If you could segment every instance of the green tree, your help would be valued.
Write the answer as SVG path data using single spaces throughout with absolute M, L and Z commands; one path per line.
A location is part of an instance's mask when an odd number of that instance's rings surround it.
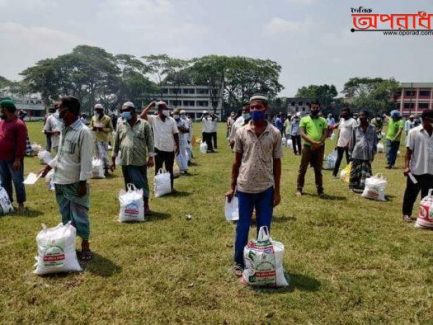
M 302 87 L 298 89 L 296 96 L 299 97 L 308 98 L 312 100 L 320 102 L 323 108 L 329 108 L 338 94 L 336 87 L 333 85 L 323 84 L 325 85 L 311 85 Z
M 393 97 L 399 86 L 398 82 L 394 79 L 370 78 L 351 78 L 344 86 L 343 92 L 350 101 L 354 110 L 366 109 L 376 114 L 381 114 L 390 111 L 394 106 Z

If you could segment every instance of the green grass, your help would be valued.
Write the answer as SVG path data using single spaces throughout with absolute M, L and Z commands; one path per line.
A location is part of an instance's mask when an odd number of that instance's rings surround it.
M 41 277 L 32 274 L 36 246 L 35 237 L 42 223 L 53 226 L 59 223 L 59 216 L 53 193 L 49 192 L 42 181 L 27 188 L 29 214 L 25 216 L 6 216 L 0 218 L 0 323 L 230 323 L 308 323 L 425 322 L 433 319 L 432 299 L 433 257 L 431 232 L 417 230 L 401 221 L 401 204 L 405 183 L 401 169 L 386 171 L 383 154 L 379 154 L 373 166 L 374 172 L 382 172 L 389 180 L 387 191 L 389 202 L 369 201 L 349 192 L 346 183 L 332 179 L 329 171 L 324 171 L 325 192 L 332 196 L 328 200 L 319 199 L 315 194 L 312 169 L 308 170 L 305 191 L 310 194 L 297 199 L 294 195 L 299 158 L 285 148 L 282 178 L 282 203 L 274 211 L 272 237 L 284 243 L 286 248 L 284 267 L 291 280 L 290 290 L 255 290 L 241 285 L 231 273 L 234 226 L 225 221 L 223 213 L 224 194 L 229 185 L 232 155 L 225 145 L 223 124 L 219 134 L 219 154 L 201 155 L 195 147 L 196 166 L 191 168 L 192 175 L 174 180 L 179 194 L 151 200 L 151 207 L 156 213 L 146 222 L 138 224 L 121 224 L 117 223 L 118 205 L 117 194 L 123 185 L 119 170 L 109 179 L 91 181 L 91 244 L 96 256 L 83 273 Z M 28 123 L 31 140 L 43 144 L 41 123 Z M 41 169 L 37 158 L 25 158 L 26 173 Z M 186 214 L 192 214 L 192 220 L 187 222 Z M 332 150 L 333 144 L 327 143 L 327 151 Z M 255 232 L 252 228 L 249 236 L 254 237 Z M 199 131 L 200 127 L 197 123 L 194 130 Z M 399 166 L 404 163 L 400 155 Z

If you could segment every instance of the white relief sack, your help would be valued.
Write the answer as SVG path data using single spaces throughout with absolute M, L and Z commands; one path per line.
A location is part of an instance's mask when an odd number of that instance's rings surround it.
M 127 191 L 121 189 L 118 196 L 120 205 L 119 220 L 121 222 L 144 221 L 144 208 L 143 191 L 142 189 L 138 189 L 132 184 L 127 184 Z

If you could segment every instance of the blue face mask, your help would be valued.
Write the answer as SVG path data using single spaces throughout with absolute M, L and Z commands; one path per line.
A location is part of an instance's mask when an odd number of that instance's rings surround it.
M 122 119 L 127 120 L 125 121 L 129 121 L 132 117 L 132 116 L 130 111 L 124 111 L 126 112 L 121 112 L 121 115 Z
M 251 116 L 251 119 L 256 122 L 259 121 L 263 121 L 265 118 L 265 111 L 252 111 L 250 112 Z

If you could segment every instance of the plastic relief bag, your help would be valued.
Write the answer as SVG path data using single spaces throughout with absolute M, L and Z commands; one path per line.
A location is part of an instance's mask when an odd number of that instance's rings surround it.
M 0 215 L 3 215 L 14 211 L 12 204 L 8 195 L 5 189 L 0 185 Z
M 338 155 L 337 150 L 335 150 L 327 156 L 325 162 L 324 169 L 325 169 L 329 170 L 334 169 L 336 163 L 337 157 Z
M 41 150 L 43 151 L 39 151 L 37 156 L 40 161 L 41 164 L 47 164 L 52 160 L 52 156 L 51 156 L 50 152 L 49 152 L 45 150 Z
M 282 142 L 282 146 L 286 146 L 287 144 L 287 139 L 284 137 L 282 137 L 281 144 Z
M 53 182 L 54 171 L 52 168 L 47 174 L 45 177 L 45 181 L 49 190 L 52 191 L 56 190 L 55 189 L 54 180 Z
M 92 178 L 105 178 L 104 165 L 102 160 L 98 158 L 93 158 L 92 163 Z
M 57 226 L 52 228 L 48 228 L 43 224 L 43 228 L 36 237 L 38 252 L 38 256 L 34 258 L 38 261 L 35 265 L 36 268 L 34 273 L 39 275 L 63 272 L 79 272 L 83 270 L 78 262 L 75 248 L 76 242 L 76 229 L 70 222 L 65 225 L 61 223 Z
M 281 242 L 272 241 L 267 227 L 265 226 L 260 228 L 257 240 L 250 241 L 244 249 L 244 254 L 245 268 L 242 277 L 243 281 L 250 285 L 255 286 L 281 287 L 288 286 L 288 283 L 284 275 L 283 263 L 284 251 L 284 246 Z
M 235 196 L 233 196 L 231 201 L 229 203 L 227 198 L 226 197 L 225 206 L 225 210 L 224 208 L 225 213 L 225 217 L 227 221 L 235 221 L 239 220 L 239 215 L 238 198 Z
M 287 139 L 287 147 L 289 148 L 293 148 L 293 144 L 292 139 Z
M 433 189 L 430 189 L 427 196 L 425 197 L 421 200 L 417 219 L 415 225 L 416 227 L 433 228 L 433 197 L 432 192 L 433 194 Z
M 346 182 L 347 183 L 349 183 L 350 177 L 351 168 L 352 164 L 350 162 L 342 171 L 341 169 L 340 175 L 340 179 Z
M 155 197 L 160 197 L 167 194 L 171 193 L 171 178 L 170 173 L 164 170 L 160 169 L 154 179 L 154 189 Z
M 384 147 L 383 143 L 379 142 L 377 145 L 377 152 L 379 153 L 383 153 L 384 151 Z
M 387 181 L 386 178 L 384 178 L 382 174 L 377 174 L 374 176 L 370 177 L 365 180 L 365 187 L 361 197 L 364 197 L 370 199 L 381 201 L 385 201 L 386 200 L 385 195 L 385 189 L 387 185 Z
M 208 149 L 207 143 L 206 142 L 202 142 L 200 145 L 200 152 L 204 154 L 206 154 Z
M 144 210 L 143 191 L 142 189 L 138 189 L 132 184 L 127 184 L 127 191 L 123 190 L 124 189 L 120 190 L 119 195 L 120 208 L 119 217 L 119 221 L 122 222 L 140 221 L 144 221 Z

